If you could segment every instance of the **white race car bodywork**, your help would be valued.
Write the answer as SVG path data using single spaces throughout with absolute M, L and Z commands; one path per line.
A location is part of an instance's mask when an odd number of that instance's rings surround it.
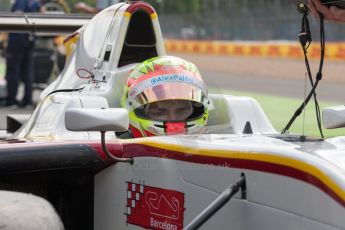
M 155 56 L 162 56 L 166 54 L 157 15 L 152 8 L 145 4 L 143 7 L 137 9 L 129 4 L 123 3 L 119 3 L 104 10 L 95 16 L 89 23 L 73 34 L 68 38 L 66 43 L 71 51 L 66 62 L 66 66 L 60 75 L 41 95 L 42 99 L 54 90 L 76 88 L 84 86 L 88 83 L 90 79 L 83 79 L 77 76 L 78 70 L 83 69 L 87 70 L 93 73 L 94 79 L 100 81 L 95 84 L 90 85 L 93 94 L 100 94 L 108 99 L 112 107 L 120 107 L 120 97 L 119 92 L 122 92 L 124 84 L 128 76 L 129 68 L 135 68 L 129 64 L 146 60 L 149 56 L 138 59 L 134 58 L 126 62 L 127 56 L 140 54 L 126 52 L 126 47 L 146 48 L 144 47 L 155 49 Z M 133 30 L 140 29 L 140 24 L 134 24 L 144 16 L 138 16 L 131 28 L 129 24 L 132 16 L 131 8 L 135 8 L 135 13 L 145 10 L 146 15 L 150 20 L 143 23 L 153 24 L 150 32 L 153 40 L 153 44 L 129 44 L 125 39 L 128 30 Z M 94 88 L 99 89 L 94 92 Z
M 329 142 L 303 143 L 289 143 L 272 137 L 232 135 L 203 135 L 196 136 L 160 137 L 129 141 L 132 145 L 136 144 L 143 145 L 132 150 L 136 157 L 133 165 L 119 163 L 104 170 L 95 176 L 95 229 L 112 229 L 114 225 L 118 229 L 138 229 L 134 226 L 127 223 L 129 215 L 137 209 L 145 209 L 142 203 L 148 201 L 141 197 L 133 203 L 128 203 L 129 197 L 128 183 L 132 183 L 180 192 L 184 194 L 184 200 L 179 200 L 179 204 L 184 206 L 182 224 L 187 224 L 223 192 L 229 185 L 236 183 L 243 172 L 246 178 L 246 199 L 241 198 L 241 192 L 203 226 L 203 229 L 302 229 L 344 229 L 345 221 L 344 196 L 345 198 L 344 149 L 345 138 L 334 139 Z M 149 218 L 149 222 L 154 229 L 157 213 L 151 212 L 145 218 Z M 336 148 L 332 141 L 343 142 L 343 147 Z M 172 218 L 166 217 L 167 223 L 176 223 Z M 161 213 L 166 213 L 166 206 L 162 204 Z M 159 156 L 156 156 L 155 148 L 160 149 Z M 168 200 L 173 208 L 173 200 Z M 176 224 L 176 229 L 183 229 Z

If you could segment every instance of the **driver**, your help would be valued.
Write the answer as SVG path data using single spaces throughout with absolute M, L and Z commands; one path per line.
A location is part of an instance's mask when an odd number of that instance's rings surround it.
M 207 123 L 208 115 L 208 93 L 207 88 L 203 81 L 197 68 L 195 65 L 180 58 L 169 56 L 162 56 L 147 60 L 140 64 L 131 72 L 127 82 L 122 100 L 122 106 L 128 109 L 130 124 L 129 129 L 131 137 L 139 137 L 161 135 L 186 134 L 195 134 L 203 132 Z

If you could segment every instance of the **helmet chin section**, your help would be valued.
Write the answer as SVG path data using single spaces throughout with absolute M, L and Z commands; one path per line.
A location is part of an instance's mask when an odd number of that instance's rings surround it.
M 166 135 L 184 134 L 188 133 L 187 132 L 187 124 L 184 122 L 165 122 L 165 129 Z

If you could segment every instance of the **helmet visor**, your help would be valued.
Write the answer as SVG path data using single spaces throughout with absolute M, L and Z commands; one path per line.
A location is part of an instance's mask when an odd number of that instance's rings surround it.
M 194 112 L 194 108 L 193 103 L 197 103 L 192 101 L 184 100 L 166 100 L 164 101 L 159 101 L 147 104 L 138 108 L 134 110 L 137 116 L 147 119 L 156 121 L 169 122 L 185 122 L 191 117 Z
M 207 92 L 194 85 L 177 83 L 171 83 L 167 84 L 162 84 L 151 87 L 146 89 L 134 97 L 133 105 L 132 105 L 134 109 L 153 102 L 168 100 L 186 100 L 193 101 L 201 103 L 205 100 L 206 94 Z

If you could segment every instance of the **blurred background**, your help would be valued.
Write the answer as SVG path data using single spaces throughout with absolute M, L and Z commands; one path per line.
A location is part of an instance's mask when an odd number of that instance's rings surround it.
M 158 13 L 164 37 L 169 38 L 207 40 L 245 40 L 249 41 L 282 40 L 296 40 L 296 34 L 300 28 L 300 19 L 297 13 L 297 9 L 292 0 L 187 0 L 145 0 L 155 8 Z M 76 3 L 83 2 L 91 6 L 96 7 L 96 0 L 40 0 L 49 7 L 58 6 L 68 12 L 78 12 L 74 7 Z M 326 36 L 328 41 L 337 41 L 344 40 L 345 36 L 345 31 L 342 25 L 330 23 L 327 26 Z M 0 11 L 9 11 L 14 0 L 0 0 Z M 311 20 L 311 25 L 313 32 L 317 32 L 318 24 L 317 20 Z M 109 0 L 109 4 L 120 2 L 120 0 Z M 317 36 L 314 37 L 317 41 Z
M 258 40 L 262 41 L 267 40 L 296 40 L 296 33 L 300 28 L 300 18 L 296 15 L 297 9 L 293 2 L 288 0 L 191 0 L 187 1 L 179 0 L 150 0 L 149 2 L 156 8 L 160 17 L 160 21 L 163 26 L 163 33 L 166 37 L 171 38 L 203 39 L 214 40 L 241 40 L 254 41 Z M 332 24 L 328 29 L 327 39 L 334 41 L 344 39 L 345 31 L 341 25 Z M 317 21 L 311 21 L 312 30 L 317 30 Z
M 301 17 L 293 0 L 145 0 L 156 9 L 167 49 L 168 54 L 179 56 L 195 63 L 199 68 L 211 92 L 251 96 L 258 100 L 276 129 L 281 130 L 303 100 L 306 88 L 305 79 L 305 67 L 303 57 L 297 40 L 301 25 Z M 324 77 L 317 91 L 321 108 L 345 103 L 345 62 L 345 25 L 341 24 L 326 22 L 326 39 L 328 43 L 324 69 Z M 47 49 L 38 43 L 36 58 L 36 69 L 41 69 L 41 73 L 37 73 L 35 77 L 44 83 L 48 83 L 62 70 L 64 60 L 63 55 L 56 55 L 54 49 Z M 41 0 L 48 10 L 72 13 L 79 13 L 76 6 L 79 1 L 95 8 L 100 8 L 96 0 Z M 307 108 L 306 133 L 310 135 L 318 135 L 315 118 L 313 102 Z M 315 74 L 319 63 L 319 44 L 314 42 L 310 53 L 312 70 Z M 319 40 L 319 21 L 310 16 L 310 24 L 314 41 Z M 4 77 L 6 66 L 3 58 L 0 58 L 0 98 L 1 88 L 5 84 Z M 0 11 L 9 11 L 14 0 L 0 0 Z M 304 120 L 300 119 L 292 128 L 292 132 L 301 132 Z M 326 131 L 326 136 L 345 135 L 344 128 L 334 131 Z M 5 114 L 11 112 L 3 107 L 0 111 L 1 124 Z M 106 0 L 108 5 L 120 2 L 119 0 Z M 41 64 L 48 60 L 56 60 L 48 64 Z M 51 66 L 44 72 L 42 66 Z M 24 113 L 28 111 L 16 110 Z

